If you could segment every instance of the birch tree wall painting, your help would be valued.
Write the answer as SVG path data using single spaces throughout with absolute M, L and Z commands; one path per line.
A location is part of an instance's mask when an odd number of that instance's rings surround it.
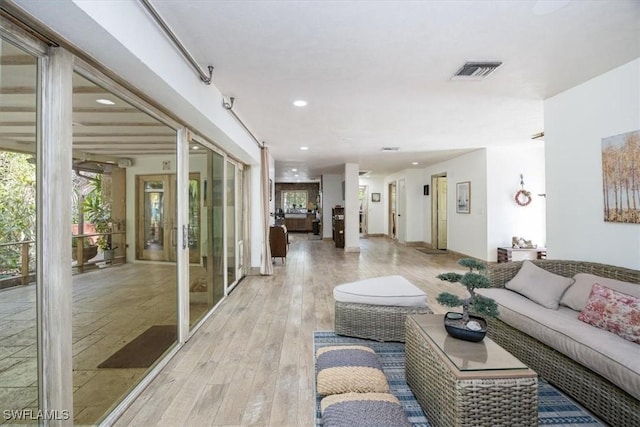
M 604 221 L 609 222 L 640 223 L 640 129 L 628 133 L 602 138 L 602 159 L 603 181 L 604 211 Z

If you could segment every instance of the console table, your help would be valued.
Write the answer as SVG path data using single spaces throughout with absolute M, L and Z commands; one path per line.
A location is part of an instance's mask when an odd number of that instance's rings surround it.
M 406 381 L 427 415 L 431 426 L 488 426 L 505 425 L 538 426 L 538 415 L 537 374 L 489 338 L 477 343 L 460 340 L 449 336 L 443 326 L 443 315 L 411 315 L 406 317 Z
M 499 263 L 504 262 L 516 261 L 520 261 L 528 259 L 546 259 L 546 248 L 522 248 L 502 247 L 497 248 L 497 259 Z

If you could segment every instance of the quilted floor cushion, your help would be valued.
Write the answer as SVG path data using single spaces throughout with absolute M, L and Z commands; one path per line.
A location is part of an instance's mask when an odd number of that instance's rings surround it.
M 394 395 L 387 393 L 347 393 L 328 396 L 322 399 L 321 404 L 322 421 L 324 427 L 335 427 L 339 426 L 346 427 L 361 426 L 359 427 L 381 426 L 398 427 L 411 426 L 399 401 Z
M 318 349 L 316 355 L 317 385 L 317 394 L 323 396 L 350 392 L 363 393 L 372 392 L 389 393 L 389 387 L 379 359 L 373 350 L 366 346 L 354 345 L 352 346 L 331 346 Z

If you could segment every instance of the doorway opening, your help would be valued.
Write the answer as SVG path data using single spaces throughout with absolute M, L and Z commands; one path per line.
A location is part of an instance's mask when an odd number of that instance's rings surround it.
M 359 204 L 359 229 L 360 237 L 366 237 L 368 233 L 368 186 L 364 185 L 360 185 L 358 194 Z

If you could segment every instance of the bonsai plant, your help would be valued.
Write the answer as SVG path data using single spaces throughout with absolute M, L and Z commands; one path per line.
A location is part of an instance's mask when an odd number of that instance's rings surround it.
M 440 293 L 437 297 L 437 302 L 448 307 L 462 306 L 462 313 L 448 313 L 445 317 L 445 326 L 449 334 L 458 338 L 467 339 L 471 341 L 481 341 L 486 333 L 486 321 L 481 317 L 470 315 L 470 311 L 474 313 L 494 318 L 499 312 L 495 301 L 477 294 L 474 289 L 481 288 L 487 288 L 491 286 L 489 279 L 483 273 L 486 268 L 485 264 L 474 259 L 464 258 L 459 260 L 458 264 L 469 269 L 467 273 L 463 274 L 451 272 L 438 275 L 438 279 L 452 283 L 460 283 L 465 286 L 469 294 L 466 299 L 447 292 Z M 467 330 L 459 336 L 455 336 L 456 328 Z

